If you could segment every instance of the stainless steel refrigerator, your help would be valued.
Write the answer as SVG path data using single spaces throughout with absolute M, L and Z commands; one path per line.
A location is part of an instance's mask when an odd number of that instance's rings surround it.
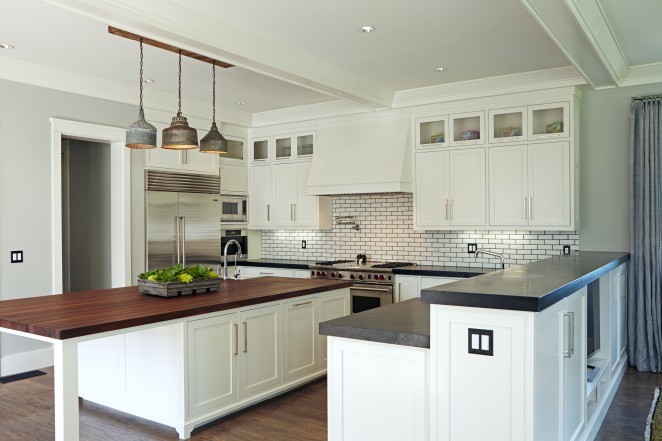
M 213 176 L 166 172 L 147 170 L 145 179 L 146 233 L 146 270 L 168 267 L 180 263 L 187 267 L 197 265 L 214 266 L 221 262 L 221 236 L 220 219 L 221 215 L 220 194 L 220 176 Z

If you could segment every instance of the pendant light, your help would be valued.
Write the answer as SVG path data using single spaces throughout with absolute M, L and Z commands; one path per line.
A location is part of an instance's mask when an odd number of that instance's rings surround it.
M 162 137 L 163 141 L 162 148 L 167 149 L 191 149 L 198 148 L 197 130 L 188 126 L 187 118 L 181 115 L 181 50 L 179 50 L 179 74 L 178 81 L 179 87 L 178 100 L 178 111 L 176 116 L 172 118 L 171 126 L 163 130 Z
M 210 131 L 204 136 L 200 142 L 199 152 L 211 153 L 224 154 L 228 152 L 228 142 L 218 130 L 215 120 L 215 99 L 216 95 L 215 90 L 215 61 L 213 64 L 213 83 L 212 106 L 213 110 L 212 117 L 212 125 Z
M 139 109 L 139 119 L 130 125 L 126 130 L 126 147 L 134 149 L 148 149 L 156 147 L 156 136 L 157 132 L 156 128 L 145 120 L 143 106 L 143 37 L 140 40 L 140 81 L 139 86 L 140 90 Z

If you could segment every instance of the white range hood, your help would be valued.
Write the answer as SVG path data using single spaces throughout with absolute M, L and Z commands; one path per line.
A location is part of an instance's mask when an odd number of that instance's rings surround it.
M 314 154 L 308 180 L 308 195 L 325 195 L 394 192 L 412 192 L 410 149 L 412 143 L 410 132 L 411 121 L 409 116 L 399 115 L 395 117 L 354 121 L 344 121 L 340 123 L 318 127 Z

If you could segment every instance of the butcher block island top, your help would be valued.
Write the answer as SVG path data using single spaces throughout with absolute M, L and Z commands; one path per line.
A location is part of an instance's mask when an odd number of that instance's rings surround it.
M 137 286 L 89 291 L 12 300 L 0 301 L 0 327 L 61 340 L 144 325 L 257 304 L 350 287 L 352 282 L 342 281 L 272 277 L 261 277 L 247 280 L 223 280 L 218 291 L 214 292 L 167 298 L 140 294 Z

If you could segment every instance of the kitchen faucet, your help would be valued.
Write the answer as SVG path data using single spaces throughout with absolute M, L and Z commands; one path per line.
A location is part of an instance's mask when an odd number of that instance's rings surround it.
M 233 243 L 237 245 L 238 250 L 235 254 L 235 269 L 234 276 L 235 280 L 239 275 L 240 271 L 238 270 L 237 263 L 237 257 L 242 257 L 242 252 L 240 243 L 234 239 L 230 239 L 226 244 L 224 248 L 223 269 L 223 278 L 224 280 L 228 279 L 227 264 L 227 254 L 229 245 Z
M 488 250 L 478 249 L 480 250 L 476 250 L 475 255 L 474 257 L 478 258 L 479 253 L 487 254 L 496 257 L 500 258 L 501 262 L 501 270 L 505 269 L 504 259 L 503 255 L 498 253 L 492 252 Z

